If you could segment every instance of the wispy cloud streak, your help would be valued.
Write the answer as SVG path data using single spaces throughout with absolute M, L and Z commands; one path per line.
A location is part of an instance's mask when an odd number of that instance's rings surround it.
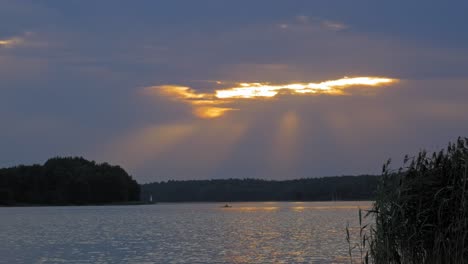
M 11 37 L 13 38 L 4 39 L 0 39 L 0 47 L 4 47 L 8 48 L 16 46 L 22 44 L 24 41 L 24 39 L 20 37 Z

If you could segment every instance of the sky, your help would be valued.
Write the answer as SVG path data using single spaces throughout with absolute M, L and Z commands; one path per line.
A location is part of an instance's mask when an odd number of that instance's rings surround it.
M 177 179 L 257 178 L 270 179 L 289 179 L 340 175 L 377 174 L 386 160 L 392 158 L 395 169 L 400 166 L 405 154 L 414 155 L 421 149 L 438 150 L 460 136 L 468 136 L 468 1 L 412 1 L 336 0 L 310 1 L 248 0 L 226 1 L 212 0 L 124 1 L 114 0 L 92 1 L 44 1 L 0 0 L 0 167 L 39 163 L 56 156 L 82 156 L 88 159 L 120 165 L 141 183 Z

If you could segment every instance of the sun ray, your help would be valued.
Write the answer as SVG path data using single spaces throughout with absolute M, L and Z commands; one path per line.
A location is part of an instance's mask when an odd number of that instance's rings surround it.
M 230 158 L 232 152 L 245 135 L 248 130 L 249 124 L 245 122 L 232 122 L 232 120 L 219 120 L 215 122 L 199 121 L 194 121 L 194 126 L 197 127 L 196 131 L 173 151 L 167 153 L 166 157 L 168 160 L 177 159 L 179 163 L 185 164 L 183 168 L 176 168 L 176 173 L 178 169 L 182 171 L 189 170 L 198 175 L 215 175 L 221 164 Z
M 109 156 L 120 164 L 124 165 L 130 169 L 137 167 L 148 161 L 157 157 L 169 151 L 173 148 L 180 142 L 186 138 L 191 136 L 195 131 L 196 127 L 192 125 L 180 124 L 176 124 L 172 125 L 164 125 L 150 126 L 134 132 L 127 136 L 113 141 L 107 149 L 105 156 Z
M 271 174 L 276 174 L 287 175 L 294 166 L 298 158 L 297 153 L 299 153 L 299 127 L 300 123 L 299 117 L 295 111 L 289 111 L 284 113 L 278 121 L 278 126 L 277 131 L 273 138 L 271 153 L 271 167 L 272 171 Z

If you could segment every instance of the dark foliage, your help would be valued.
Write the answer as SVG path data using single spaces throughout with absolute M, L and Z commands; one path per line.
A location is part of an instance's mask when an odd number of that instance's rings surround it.
M 106 163 L 101 164 L 97 164 L 93 161 L 88 161 L 82 158 L 52 158 L 43 165 L 22 166 L 0 169 L 0 204 L 6 205 L 25 204 L 55 205 L 76 204 L 100 204 L 126 202 L 139 200 L 140 190 L 138 183 L 134 180 L 119 166 L 112 166 Z
M 146 184 L 142 185 L 142 200 L 148 201 L 150 194 L 156 202 L 212 201 L 220 202 L 237 201 L 314 201 L 337 200 L 368 200 L 373 199 L 378 180 L 376 176 L 365 175 L 363 176 L 347 176 L 303 179 L 282 181 L 278 181 L 251 179 L 202 180 L 180 181 L 172 181 Z
M 396 172 L 389 170 L 388 163 L 384 166 L 383 174 L 378 189 L 375 203 L 370 213 L 376 222 L 370 230 L 370 252 L 373 263 L 468 263 L 468 195 L 467 191 L 468 163 L 468 139 L 459 138 L 456 143 L 449 144 L 447 150 L 429 155 L 423 151 L 413 158 L 405 157 L 408 166 Z

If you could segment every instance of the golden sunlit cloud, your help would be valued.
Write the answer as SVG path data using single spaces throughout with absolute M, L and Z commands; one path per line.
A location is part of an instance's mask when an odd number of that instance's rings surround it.
M 335 94 L 340 95 L 344 94 L 344 89 L 354 86 L 362 85 L 363 86 L 378 86 L 387 85 L 396 81 L 395 79 L 374 77 L 358 77 L 354 78 L 345 78 L 317 83 L 297 83 L 281 85 L 271 85 L 267 83 L 241 83 L 239 87 L 230 88 L 216 91 L 216 98 L 244 98 L 267 97 L 274 97 L 281 91 L 285 91 L 294 94 Z
M 238 109 L 230 108 L 213 107 L 209 106 L 203 106 L 201 107 L 195 107 L 193 111 L 193 114 L 201 118 L 216 118 L 221 116 L 225 114 L 224 113 L 228 111 L 236 110 Z
M 347 95 L 346 89 L 359 86 L 381 87 L 398 82 L 398 79 L 382 77 L 355 77 L 351 78 L 345 77 L 344 78 L 316 83 L 301 83 L 279 84 L 275 85 L 270 83 L 239 83 L 233 87 L 215 90 L 211 93 L 199 93 L 190 87 L 173 85 L 152 86 L 145 88 L 147 92 L 154 93 L 154 92 L 168 96 L 175 100 L 187 103 L 194 107 L 193 114 L 201 118 L 216 118 L 222 116 L 228 111 L 237 110 L 236 108 L 213 106 L 214 105 L 228 105 L 233 103 L 237 100 L 250 99 L 274 98 L 283 93 L 294 95 Z
M 17 37 L 12 37 L 14 38 L 6 39 L 0 39 L 0 47 L 12 47 L 23 43 L 23 38 Z

